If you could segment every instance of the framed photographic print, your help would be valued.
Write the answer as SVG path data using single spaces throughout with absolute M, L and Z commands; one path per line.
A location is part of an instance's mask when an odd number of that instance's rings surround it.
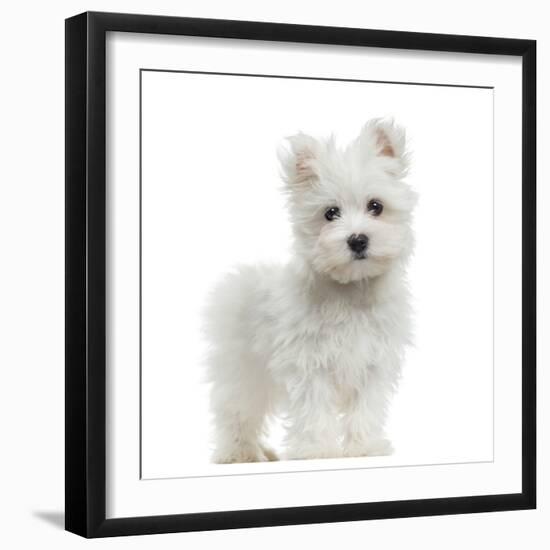
M 66 20 L 66 529 L 90 537 L 525 509 L 535 508 L 535 137 L 535 41 L 526 40 L 105 13 L 85 13 Z

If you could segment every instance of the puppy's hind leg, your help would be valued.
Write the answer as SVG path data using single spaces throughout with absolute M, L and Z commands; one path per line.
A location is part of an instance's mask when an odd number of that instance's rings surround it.
M 272 450 L 263 444 L 265 418 L 269 407 L 269 398 L 265 376 L 261 371 L 261 366 L 255 364 L 252 357 L 240 353 L 238 358 L 228 354 L 215 360 L 218 364 L 212 377 L 211 400 L 214 422 L 214 443 L 215 447 L 212 459 L 214 463 L 231 463 L 260 462 L 277 459 Z

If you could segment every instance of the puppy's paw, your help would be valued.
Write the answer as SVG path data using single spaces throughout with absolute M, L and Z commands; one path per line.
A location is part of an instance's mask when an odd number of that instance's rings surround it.
M 274 449 L 269 446 L 265 444 L 261 444 L 261 449 L 263 454 L 267 461 L 277 461 L 280 459 Z
M 212 458 L 212 462 L 219 464 L 245 463 L 258 462 L 265 462 L 273 460 L 277 460 L 275 453 L 267 447 L 262 446 L 258 444 L 245 444 L 238 447 L 224 448 L 220 448 L 215 451 Z
M 390 441 L 385 438 L 372 438 L 364 442 L 352 442 L 345 445 L 345 457 L 386 456 L 393 454 L 394 449 Z
M 305 445 L 289 447 L 285 455 L 286 460 L 300 460 L 334 458 L 340 458 L 343 456 L 342 449 L 336 445 Z

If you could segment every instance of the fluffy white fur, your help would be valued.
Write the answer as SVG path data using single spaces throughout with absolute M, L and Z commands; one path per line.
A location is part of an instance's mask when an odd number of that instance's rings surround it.
M 408 166 L 404 131 L 389 120 L 370 120 L 355 140 L 342 150 L 332 139 L 319 140 L 301 133 L 288 139 L 290 146 L 279 153 L 294 236 L 294 259 L 287 265 L 243 266 L 227 276 L 213 292 L 206 311 L 206 333 L 211 346 L 207 364 L 215 429 L 213 462 L 224 463 L 276 460 L 277 456 L 265 443 L 266 419 L 273 414 L 285 419 L 285 459 L 300 459 L 391 454 L 392 448 L 383 431 L 389 403 L 398 381 L 403 354 L 409 341 L 410 323 L 409 297 L 405 279 L 405 266 L 412 249 L 411 215 L 417 196 L 403 180 Z M 364 234 L 369 238 L 365 259 L 357 259 L 346 242 L 351 234 Z M 366 207 L 372 199 L 383 203 L 383 211 L 377 216 Z M 329 207 L 339 207 L 341 216 L 329 222 L 324 215 Z

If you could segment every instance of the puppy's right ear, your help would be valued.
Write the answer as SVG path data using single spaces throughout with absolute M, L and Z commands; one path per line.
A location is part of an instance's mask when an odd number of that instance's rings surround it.
M 300 133 L 287 138 L 287 147 L 281 146 L 278 151 L 278 156 L 285 181 L 290 185 L 297 184 L 302 184 L 317 178 L 316 167 L 316 162 L 319 145 L 315 139 L 303 133 Z

